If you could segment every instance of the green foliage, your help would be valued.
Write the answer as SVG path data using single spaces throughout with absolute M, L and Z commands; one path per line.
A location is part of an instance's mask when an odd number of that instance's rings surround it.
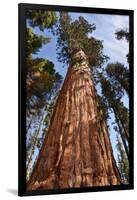
M 122 97 L 123 96 L 123 92 L 119 90 L 118 91 L 116 86 L 111 84 L 109 80 L 106 79 L 102 76 L 101 80 L 100 78 L 101 87 L 102 97 L 103 95 L 104 99 L 106 99 L 105 101 L 108 108 L 113 107 L 111 106 L 117 104 Z
M 127 158 L 129 153 L 128 146 L 128 140 L 129 136 L 128 129 L 129 131 L 128 125 L 129 127 L 129 122 L 128 109 L 126 108 L 121 100 L 123 96 L 123 92 L 122 89 L 112 82 L 111 83 L 111 79 L 109 79 L 100 75 L 101 88 L 102 96 L 103 101 L 109 111 L 111 109 L 114 114 L 118 128 L 118 131 L 121 136 L 124 147 L 127 156 Z M 116 127 L 114 127 L 115 129 L 116 131 Z
M 109 63 L 106 68 L 107 75 L 110 77 L 112 84 L 118 87 L 118 89 L 124 89 L 127 93 L 128 95 L 129 93 L 129 70 L 122 65 L 122 64 L 118 62 L 116 63 Z
M 43 44 L 48 44 L 46 43 L 50 42 L 50 38 L 47 38 L 43 36 L 39 36 L 34 33 L 32 29 L 33 28 L 27 28 L 26 31 L 26 53 L 28 57 L 30 54 L 34 54 L 38 53 L 40 48 L 41 48 Z
M 116 39 L 120 40 L 124 38 L 127 40 L 125 41 L 129 41 L 129 33 L 127 29 L 123 30 L 125 29 L 121 29 L 119 30 L 115 33 L 116 37 Z
M 57 21 L 57 17 L 55 12 L 51 11 L 37 10 L 28 10 L 27 13 L 27 21 L 30 27 L 27 28 L 26 33 L 26 51 L 27 55 L 34 54 L 36 54 L 42 46 L 42 44 L 46 44 L 46 43 L 50 42 L 50 38 L 45 37 L 41 35 L 38 35 L 34 33 L 32 28 L 37 27 L 42 31 L 44 31 L 45 28 L 48 29 L 54 28 L 53 27 Z
M 57 42 L 57 48 L 58 58 L 60 62 L 67 63 L 73 62 L 73 57 L 74 53 L 80 50 L 83 50 L 87 56 L 90 64 L 90 66 L 100 66 L 106 61 L 108 57 L 104 56 L 103 53 L 103 48 L 102 41 L 98 40 L 93 37 L 91 37 L 92 32 L 97 28 L 94 24 L 89 24 L 84 18 L 80 16 L 78 20 L 72 21 L 71 17 L 65 12 L 61 12 L 60 14 L 59 25 L 58 25 L 56 33 L 58 37 Z
M 42 46 L 42 45 L 46 44 L 50 42 L 50 38 L 40 35 L 34 33 L 33 29 L 34 27 L 38 27 L 41 31 L 44 31 L 45 27 L 47 29 L 52 29 L 55 24 L 57 20 L 57 18 L 56 13 L 51 11 L 37 10 L 28 10 L 27 13 L 27 22 L 29 26 L 26 30 L 26 56 L 27 72 L 27 98 L 29 101 L 31 97 L 36 96 L 40 98 L 51 90 L 56 80 L 60 81 L 61 77 L 61 75 L 59 78 L 59 74 L 56 74 L 53 63 L 47 59 L 40 58 L 32 59 L 32 54 L 37 54 Z
M 34 28 L 35 27 L 40 27 L 38 28 L 42 31 L 44 31 L 45 28 L 50 29 L 48 28 L 53 28 L 53 27 L 57 21 L 57 17 L 55 12 L 53 11 L 37 10 L 30 10 L 30 8 L 27 12 L 27 18 L 30 26 Z
M 109 109 L 111 108 L 117 111 L 117 113 L 119 116 L 118 118 L 120 119 L 122 124 L 125 125 L 126 123 L 126 127 L 128 133 L 128 127 L 127 125 L 129 121 L 129 118 L 128 109 L 126 108 L 121 100 L 122 96 L 123 98 L 123 93 L 121 87 L 118 91 L 118 86 L 117 88 L 116 83 L 111 82 L 109 79 L 105 79 L 103 76 L 101 80 L 100 78 L 101 84 L 101 88 L 102 96 L 103 96 L 102 98 L 107 108 Z
M 47 59 L 40 58 L 36 58 L 35 61 L 36 65 L 33 67 L 34 71 L 39 71 L 41 73 L 47 72 L 51 75 L 55 74 L 55 71 L 53 62 L 52 62 Z
M 28 100 L 33 96 L 42 97 L 46 93 L 50 91 L 53 86 L 54 82 L 56 79 L 54 65 L 53 63 L 46 59 L 37 58 L 35 59 L 30 59 L 27 64 L 29 71 L 28 69 L 27 84 L 27 94 Z

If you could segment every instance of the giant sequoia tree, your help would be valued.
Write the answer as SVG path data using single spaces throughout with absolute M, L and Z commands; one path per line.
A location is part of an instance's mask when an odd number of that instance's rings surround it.
M 114 185 L 122 184 L 119 172 L 115 162 L 107 128 L 101 107 L 97 96 L 95 87 L 92 78 L 92 72 L 94 67 L 100 67 L 105 62 L 106 58 L 103 54 L 103 47 L 102 42 L 90 36 L 95 28 L 96 28 L 94 24 L 90 24 L 82 17 L 81 17 L 73 22 L 67 13 L 60 13 L 60 20 L 57 28 L 58 44 L 57 48 L 59 60 L 69 64 L 68 71 L 64 83 L 57 99 L 51 119 L 47 134 L 44 140 L 42 148 L 40 152 L 38 160 L 35 166 L 27 186 L 28 190 L 61 188 L 82 187 L 91 186 Z

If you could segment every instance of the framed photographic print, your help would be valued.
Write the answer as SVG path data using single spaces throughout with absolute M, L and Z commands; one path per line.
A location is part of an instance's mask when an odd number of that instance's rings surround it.
M 35 195 L 64 193 L 85 192 L 118 190 L 133 189 L 133 159 L 134 155 L 133 148 L 133 62 L 133 11 L 129 10 L 77 7 L 30 4 L 19 4 L 19 184 L 19 195 Z

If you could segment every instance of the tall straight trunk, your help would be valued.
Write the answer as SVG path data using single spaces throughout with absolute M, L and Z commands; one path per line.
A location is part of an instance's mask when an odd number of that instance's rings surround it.
M 127 127 L 128 121 L 127 119 L 126 124 L 127 122 L 126 126 L 125 123 L 124 123 L 122 118 L 120 114 L 118 109 L 117 108 L 117 113 L 119 117 L 120 122 L 124 132 L 124 136 L 125 136 L 127 142 L 129 143 L 129 134 L 128 125 Z
M 82 187 L 92 186 L 113 185 L 121 184 L 121 179 L 114 159 L 111 145 L 105 122 L 101 119 L 101 115 L 99 111 L 95 88 L 92 80 L 91 79 L 91 73 L 88 64 L 87 58 L 83 51 L 81 50 L 74 55 L 73 59 L 75 62 L 69 66 L 67 74 L 63 85 L 57 100 L 52 116 L 47 134 L 40 152 L 38 160 L 27 186 L 28 190 L 61 188 Z
M 121 125 L 117 112 L 115 108 L 113 106 L 113 110 L 115 115 L 116 120 L 119 130 L 119 131 L 123 144 L 128 160 L 129 158 L 129 151 L 126 141 L 127 141 L 124 133 L 123 127 Z
M 43 120 L 43 115 L 41 119 L 42 120 L 40 120 L 38 128 L 36 132 L 32 146 L 28 160 L 27 164 L 26 169 L 29 170 L 33 155 L 38 141 L 38 138 L 40 134 L 40 130 Z
M 119 153 L 118 160 L 119 166 L 121 173 L 122 181 L 124 184 L 129 182 L 129 175 L 128 170 L 129 172 L 128 168 L 129 170 L 129 164 L 126 153 L 125 152 L 124 147 L 120 140 L 119 135 L 117 139 L 118 141 L 118 149 Z

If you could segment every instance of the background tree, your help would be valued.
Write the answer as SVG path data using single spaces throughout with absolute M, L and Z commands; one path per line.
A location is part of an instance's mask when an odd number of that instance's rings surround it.
M 117 63 L 109 63 L 103 68 L 98 71 L 96 71 L 97 73 L 95 77 L 95 83 L 97 83 L 101 84 L 101 92 L 100 99 L 104 108 L 106 115 L 106 117 L 108 124 L 109 129 L 110 127 L 108 115 L 114 115 L 114 119 L 111 125 L 111 126 L 115 124 L 114 128 L 115 132 L 117 138 L 119 138 L 117 141 L 118 158 L 117 162 L 118 162 L 119 169 L 121 173 L 123 180 L 124 183 L 128 183 L 128 164 L 129 166 L 128 160 L 129 148 L 128 150 L 129 138 L 129 113 L 128 109 L 124 106 L 123 99 L 124 97 L 125 99 L 125 91 L 128 96 L 129 94 L 129 69 L 119 62 L 115 62 Z M 121 29 L 115 33 L 118 40 L 125 38 L 128 43 L 129 40 L 129 34 L 127 30 L 123 30 Z M 124 154 L 125 158 L 123 156 Z M 125 169 L 126 173 L 124 171 Z
M 124 67 L 125 66 L 118 62 L 116 63 L 109 63 L 106 68 L 107 76 L 111 79 L 111 83 L 119 88 L 116 89 L 121 90 L 126 90 L 124 91 L 128 94 L 126 95 L 129 95 L 129 72 L 128 68 Z
M 128 43 L 129 41 L 129 31 L 127 29 L 123 30 L 125 29 L 121 29 L 119 30 L 114 34 L 116 34 L 116 38 L 119 40 L 123 39 L 124 37 Z
M 129 163 L 126 155 L 122 144 L 120 139 L 118 135 L 117 136 L 117 143 L 118 141 L 117 145 L 118 151 L 119 152 L 118 157 L 118 161 L 119 169 L 121 173 L 122 179 L 122 181 L 125 185 L 125 183 L 128 184 L 129 182 Z
M 103 100 L 105 101 L 105 105 L 107 105 L 107 108 L 112 110 L 114 114 L 121 138 L 126 152 L 128 158 L 129 151 L 128 148 L 128 137 L 129 139 L 128 130 L 128 111 L 121 101 L 122 96 L 122 92 L 121 94 L 120 90 L 115 90 L 115 85 L 111 85 L 111 84 L 108 80 L 103 77 L 99 80 L 101 81 L 101 86 L 102 90 Z
M 44 31 L 45 29 L 49 30 L 53 30 L 53 28 L 57 20 L 56 12 L 43 11 L 39 10 L 38 11 L 34 10 L 27 10 L 27 17 L 26 40 L 26 59 L 27 77 L 26 81 L 27 89 L 27 99 L 26 104 L 27 102 L 27 144 L 26 148 L 27 152 L 27 160 L 26 164 L 27 172 L 27 181 L 29 178 L 32 170 L 37 158 L 36 156 L 41 146 L 44 136 L 45 138 L 46 131 L 45 131 L 48 125 L 45 120 L 51 114 L 51 110 L 48 109 L 52 104 L 54 99 L 55 99 L 61 84 L 62 80 L 61 75 L 57 72 L 55 70 L 53 62 L 48 60 L 47 58 L 34 58 L 33 55 L 38 53 L 41 47 L 46 44 L 50 42 L 51 38 L 38 34 L 34 33 L 34 28 L 37 27 L 40 31 Z

